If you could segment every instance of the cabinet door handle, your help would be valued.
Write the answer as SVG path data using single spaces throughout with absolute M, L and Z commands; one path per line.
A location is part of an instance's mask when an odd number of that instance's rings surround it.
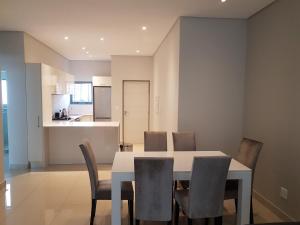
M 37 127 L 40 128 L 40 117 L 38 115 L 37 120 Z

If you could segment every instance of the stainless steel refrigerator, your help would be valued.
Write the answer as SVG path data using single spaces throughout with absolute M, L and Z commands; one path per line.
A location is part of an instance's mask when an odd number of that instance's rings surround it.
M 111 86 L 94 86 L 93 89 L 93 113 L 94 121 L 109 120 L 111 119 Z

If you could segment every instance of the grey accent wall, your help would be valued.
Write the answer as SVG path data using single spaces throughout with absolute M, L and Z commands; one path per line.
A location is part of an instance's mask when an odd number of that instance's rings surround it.
M 28 162 L 27 139 L 27 128 L 26 105 L 26 70 L 24 60 L 24 32 L 8 32 L 2 31 L 0 34 L 0 65 L 3 70 L 7 71 L 8 89 L 8 127 L 9 149 L 9 156 L 10 164 L 14 167 L 22 167 L 26 166 Z
M 299 220 L 300 218 L 300 180 L 299 176 L 300 166 L 299 162 L 300 156 L 300 121 L 299 117 L 300 113 L 300 18 L 300 1 L 296 0 L 279 0 L 248 20 L 248 44 L 247 67 L 244 132 L 245 136 L 257 139 L 265 143 L 257 166 L 254 188 L 262 195 L 291 216 Z M 281 199 L 279 195 L 280 191 L 280 187 L 285 187 L 289 190 L 288 200 Z
M 180 42 L 179 81 L 179 92 L 178 131 L 194 131 L 196 134 L 197 144 L 197 148 L 201 150 L 221 150 L 234 155 L 237 151 L 242 135 L 244 90 L 246 51 L 246 21 L 235 19 L 209 19 L 203 18 L 181 17 Z

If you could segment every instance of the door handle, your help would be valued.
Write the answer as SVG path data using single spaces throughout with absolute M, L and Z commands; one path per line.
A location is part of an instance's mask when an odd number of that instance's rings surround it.
M 124 116 L 127 116 L 128 115 L 128 111 L 124 110 Z

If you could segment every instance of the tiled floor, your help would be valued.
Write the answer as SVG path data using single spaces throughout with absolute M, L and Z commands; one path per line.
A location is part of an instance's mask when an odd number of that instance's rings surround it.
M 0 195 L 0 225 L 88 225 L 90 212 L 90 190 L 88 174 L 84 165 L 74 165 L 70 166 L 51 166 L 45 171 L 37 171 L 33 172 L 27 171 L 11 171 L 6 174 L 7 185 L 8 191 L 2 191 Z M 94 225 L 111 225 L 111 201 L 98 201 L 95 221 Z M 257 201 L 254 201 L 255 223 L 280 221 L 280 219 Z M 234 207 L 233 201 L 225 201 L 224 222 L 225 225 L 235 224 Z M 103 165 L 99 168 L 99 175 L 100 179 L 110 179 L 111 175 L 111 165 Z M 127 208 L 127 203 L 123 201 L 123 219 L 122 224 L 128 225 Z M 143 145 L 134 145 L 133 151 L 143 151 Z M 180 219 L 180 224 L 186 225 L 186 221 L 183 216 Z M 201 224 L 203 221 L 198 221 L 194 224 Z M 158 224 L 156 223 L 144 223 L 147 224 Z
M 90 190 L 88 174 L 84 166 L 59 166 L 51 167 L 46 171 L 27 172 L 22 174 L 12 176 L 7 178 L 7 182 L 11 190 L 6 192 L 6 206 L 5 203 L 5 194 L 3 190 L 1 193 L 1 207 L 0 211 L 1 225 L 65 225 L 69 224 L 76 225 L 85 225 L 89 224 L 90 205 Z M 95 221 L 95 224 L 100 225 L 111 224 L 110 212 L 111 212 L 111 201 L 103 201 L 98 203 Z M 264 207 L 258 202 L 254 200 L 255 218 L 256 223 L 262 222 L 281 221 L 278 217 Z M 224 224 L 234 224 L 234 211 L 233 202 L 227 201 L 225 204 L 225 209 Z M 109 179 L 111 175 L 110 172 L 110 166 L 103 166 L 99 167 L 99 177 Z M 123 214 L 123 224 L 128 224 L 127 211 L 127 205 L 124 201 Z M 186 220 L 181 216 L 181 224 L 186 224 Z M 199 220 L 197 224 L 202 223 Z

